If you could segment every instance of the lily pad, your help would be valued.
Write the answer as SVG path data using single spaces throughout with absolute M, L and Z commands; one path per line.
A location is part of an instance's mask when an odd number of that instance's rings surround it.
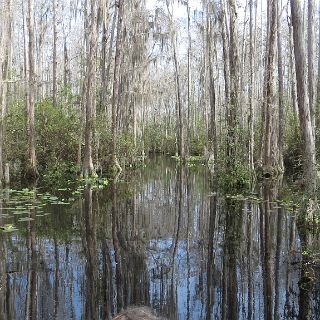
M 2 230 L 2 232 L 11 232 L 19 230 L 16 228 L 15 227 L 13 224 L 5 224 L 5 225 L 0 227 L 0 230 Z

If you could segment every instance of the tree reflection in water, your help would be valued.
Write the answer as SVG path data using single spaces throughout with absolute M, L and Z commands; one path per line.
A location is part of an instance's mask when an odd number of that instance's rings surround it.
M 150 306 L 167 319 L 300 319 L 316 317 L 319 312 L 319 283 L 307 287 L 303 281 L 310 272 L 308 261 L 301 262 L 300 246 L 307 241 L 320 241 L 315 234 L 304 234 L 294 215 L 279 203 L 281 185 L 277 182 L 259 186 L 259 199 L 231 198 L 220 193 L 213 179 L 210 184 L 209 175 L 205 167 L 182 167 L 167 159 L 156 158 L 145 168 L 126 178 L 127 183 L 114 183 L 106 190 L 100 191 L 84 189 L 83 198 L 68 206 L 53 205 L 47 208 L 52 214 L 38 219 L 36 210 L 30 213 L 34 220 L 22 223 L 15 222 L 19 228 L 18 232 L 0 234 L 0 319 L 108 319 L 132 305 L 143 305 Z M 6 223 L 2 214 L 0 223 Z M 8 199 L 3 199 L 2 208 Z

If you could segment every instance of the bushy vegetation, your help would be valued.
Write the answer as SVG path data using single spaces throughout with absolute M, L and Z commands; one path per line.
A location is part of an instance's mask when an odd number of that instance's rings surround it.
M 53 108 L 51 101 L 44 101 L 36 105 L 36 147 L 39 173 L 44 177 L 49 176 L 54 177 L 57 172 L 63 174 L 69 171 L 72 172 L 77 160 L 77 154 L 79 130 L 79 120 L 76 114 L 76 111 L 71 109 L 65 110 L 61 108 Z M 6 157 L 12 164 L 14 169 L 13 174 L 18 172 L 20 167 L 23 173 L 27 160 L 27 148 L 28 144 L 26 132 L 26 119 L 25 108 L 22 103 L 18 103 L 10 107 L 7 118 L 6 125 L 6 136 L 5 151 Z
M 36 146 L 38 170 L 45 183 L 49 184 L 71 179 L 80 173 L 81 169 L 78 164 L 78 156 L 79 144 L 81 140 L 83 150 L 84 146 L 81 138 L 81 120 L 79 114 L 79 106 L 73 98 L 64 106 L 54 107 L 51 100 L 45 100 L 37 104 L 35 109 L 36 129 Z M 166 128 L 166 123 L 150 124 L 144 128 L 143 137 L 137 137 L 135 144 L 133 133 L 129 130 L 119 133 L 117 143 L 117 153 L 122 167 L 135 166 L 146 156 L 151 153 L 161 153 L 173 156 L 176 152 L 176 134 L 174 126 Z M 5 125 L 5 159 L 10 162 L 12 177 L 17 179 L 23 177 L 28 158 L 28 143 L 26 131 L 27 121 L 24 102 L 17 102 L 9 107 Z M 93 151 L 94 159 L 99 174 L 104 174 L 108 172 L 108 167 L 111 161 L 112 132 L 110 120 L 103 114 L 99 114 L 96 120 L 95 126 Z M 206 138 L 204 134 L 205 130 L 200 124 L 196 135 L 191 135 L 188 149 L 190 156 L 199 156 L 203 155 Z
M 79 105 L 75 97 L 68 97 L 68 103 L 64 106 L 54 107 L 51 100 L 45 100 L 36 105 L 36 148 L 39 173 L 46 184 L 72 179 L 80 173 L 81 169 L 78 164 L 78 153 L 81 131 Z M 151 153 L 160 153 L 172 156 L 176 154 L 176 131 L 175 124 L 168 125 L 167 121 L 161 121 L 157 123 L 150 123 L 143 128 L 143 132 L 139 133 L 135 143 L 132 130 L 124 130 L 118 135 L 117 152 L 122 168 L 127 166 L 134 167 Z M 4 146 L 5 158 L 11 165 L 11 176 L 18 178 L 23 176 L 23 170 L 26 166 L 28 156 L 27 151 L 28 144 L 26 130 L 26 115 L 24 102 L 18 102 L 10 106 L 5 123 L 5 142 Z M 221 187 L 227 189 L 241 189 L 249 187 L 254 174 L 248 167 L 248 160 L 246 154 L 242 152 L 245 147 L 245 141 L 239 141 L 237 148 L 238 152 L 232 170 L 228 169 L 226 155 L 226 136 L 218 137 L 219 153 L 215 163 L 219 170 L 218 174 Z M 111 162 L 111 146 L 112 136 L 110 119 L 102 113 L 96 118 L 93 150 L 94 160 L 99 175 L 104 175 L 108 173 L 108 167 Z M 301 172 L 301 163 L 302 159 L 300 135 L 297 120 L 293 113 L 288 112 L 285 136 L 284 164 L 288 175 L 294 180 L 298 178 Z M 199 122 L 193 132 L 186 132 L 186 148 L 189 158 L 195 157 L 203 157 L 207 146 L 209 143 L 204 123 Z M 244 140 L 248 141 L 248 134 L 245 130 L 239 133 Z M 256 132 L 256 138 L 260 134 Z
M 296 180 L 300 176 L 302 172 L 302 151 L 301 140 L 299 130 L 299 126 L 297 117 L 292 112 L 288 112 L 287 115 L 285 133 L 285 147 L 283 157 L 284 164 L 285 170 L 286 175 L 292 180 Z

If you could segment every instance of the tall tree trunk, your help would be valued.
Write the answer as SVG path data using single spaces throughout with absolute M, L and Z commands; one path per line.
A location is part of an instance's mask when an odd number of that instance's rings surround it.
M 316 126 L 317 128 L 320 124 L 320 31 L 319 29 L 318 41 L 318 67 L 317 84 L 317 101 L 316 99 L 317 107 L 316 111 L 317 115 L 317 121 Z M 320 29 L 320 4 L 319 7 L 319 13 L 318 11 L 319 19 L 319 27 Z
M 182 102 L 180 86 L 180 78 L 178 60 L 177 56 L 176 39 L 174 35 L 172 35 L 173 53 L 174 64 L 175 70 L 175 74 L 176 96 L 176 107 L 177 125 L 177 129 L 178 151 L 179 155 L 183 160 L 185 156 L 184 151 L 184 138 L 183 121 L 182 106 Z
M 85 177 L 94 173 L 94 169 L 92 157 L 92 145 L 94 126 L 95 119 L 96 97 L 96 58 L 97 52 L 98 34 L 97 36 L 98 28 L 98 7 L 97 0 L 91 0 L 91 16 L 90 29 L 89 52 L 87 58 L 87 75 L 86 79 L 87 83 L 86 98 L 86 102 L 85 106 L 86 110 L 85 131 L 85 145 L 84 154 L 83 173 Z
M 0 114 L 0 185 L 2 184 L 4 177 L 4 172 L 3 161 L 4 163 L 3 155 L 4 129 L 4 121 L 7 109 L 7 86 L 6 79 L 8 75 L 8 66 L 9 46 L 11 30 L 11 22 L 12 18 L 11 13 L 11 0 L 7 0 L 5 4 L 5 8 L 6 18 L 2 24 L 2 32 L 0 42 L 0 103 L 1 107 Z
M 272 174 L 273 169 L 278 165 L 278 139 L 276 121 L 276 117 L 277 115 L 275 105 L 274 81 L 275 57 L 276 42 L 277 28 L 277 5 L 275 0 L 269 0 L 268 3 L 271 10 L 269 25 L 270 25 L 268 46 L 268 50 L 266 68 L 266 78 L 265 82 L 266 86 L 266 95 L 264 104 L 265 110 L 264 136 L 263 157 L 263 164 L 264 168 L 267 172 Z
M 38 61 L 39 69 L 40 67 L 39 76 L 40 83 L 39 86 L 39 92 L 38 96 L 42 102 L 43 98 L 44 99 L 44 79 L 44 42 L 45 28 L 46 26 L 44 22 L 45 18 L 46 17 L 42 16 L 40 17 L 39 28 L 39 32 L 37 48 L 38 48 L 38 58 L 37 56 Z
M 316 164 L 315 145 L 310 114 L 309 102 L 307 96 L 307 90 L 305 81 L 306 77 L 306 63 L 304 47 L 303 29 L 302 20 L 301 9 L 299 0 L 291 0 L 291 10 L 293 30 L 294 49 L 295 57 L 297 87 L 297 91 L 299 114 L 300 128 L 302 141 L 303 167 L 303 171 L 306 189 L 309 191 L 314 191 L 316 186 Z
M 65 37 L 64 42 L 64 65 L 63 80 L 64 88 L 65 90 L 70 81 L 70 73 L 69 64 L 68 49 L 67 44 L 67 40 Z
M 100 103 L 100 111 L 105 110 L 105 114 L 106 112 L 106 107 L 107 87 L 107 81 L 106 64 L 107 38 L 109 19 L 108 10 L 109 4 L 109 0 L 107 0 L 104 4 L 105 7 L 103 11 L 106 12 L 103 17 L 102 26 L 102 32 L 101 53 L 101 82 Z
M 285 109 L 284 102 L 283 76 L 282 57 L 282 51 L 280 23 L 281 13 L 281 3 L 277 2 L 277 12 L 278 10 L 277 19 L 277 36 L 278 58 L 278 85 L 279 107 L 279 134 L 278 138 L 279 160 L 279 165 L 282 171 L 283 169 L 283 158 L 284 140 L 285 120 L 284 107 Z
M 210 13 L 208 8 L 207 13 L 207 38 L 208 52 L 209 74 L 209 90 L 210 112 L 210 127 L 209 136 L 211 156 L 210 154 L 209 159 L 212 163 L 212 160 L 216 159 L 217 155 L 217 146 L 216 125 L 216 102 L 215 83 L 213 71 L 213 63 L 214 65 L 213 52 L 214 48 L 212 48 L 212 43 L 215 48 L 215 37 L 213 31 L 213 21 L 208 18 Z
M 27 178 L 31 180 L 36 179 L 38 175 L 37 166 L 35 146 L 35 102 L 34 93 L 36 92 L 35 65 L 34 53 L 35 51 L 34 21 L 34 5 L 33 0 L 28 0 L 27 24 L 29 37 L 28 42 L 28 65 L 29 69 L 28 76 L 27 101 L 27 123 L 28 145 L 29 161 L 27 171 Z
M 173 12 L 170 12 L 169 5 L 169 1 L 166 1 L 166 5 L 169 18 L 169 22 L 171 30 L 171 42 L 173 50 L 174 74 L 175 79 L 176 97 L 176 104 L 175 102 L 176 110 L 176 122 L 177 150 L 179 155 L 181 159 L 185 159 L 184 134 L 183 121 L 182 106 L 182 102 L 180 82 L 180 75 L 178 59 L 177 54 L 177 39 L 173 25 Z
M 190 153 L 191 135 L 192 134 L 190 125 L 191 109 L 191 58 L 191 42 L 190 21 L 190 9 L 189 2 L 188 1 L 187 6 L 188 32 L 188 59 L 187 66 L 188 64 L 187 79 L 187 133 L 188 155 Z
M 296 122 L 298 122 L 298 112 L 299 114 L 297 103 L 296 84 L 295 68 L 294 59 L 294 54 L 293 35 L 293 30 L 291 22 L 288 23 L 289 31 L 289 47 L 290 53 L 289 58 L 290 62 L 289 64 L 291 83 L 291 94 L 292 106 Z
M 238 44 L 237 19 L 237 15 L 236 6 L 235 0 L 229 0 L 229 9 L 230 31 L 229 56 L 230 70 L 230 98 L 228 120 L 228 136 L 227 155 L 231 165 L 233 165 L 235 158 L 238 154 L 237 149 L 239 148 L 237 138 L 237 129 L 239 125 L 238 113 L 239 111 L 239 67 Z
M 308 50 L 308 91 L 309 101 L 310 113 L 313 135 L 315 139 L 315 104 L 314 95 L 315 97 L 314 90 L 314 21 L 314 0 L 308 0 L 308 46 L 307 44 Z
M 117 109 L 119 98 L 120 69 L 121 63 L 122 41 L 122 32 L 123 12 L 123 8 L 124 4 L 123 0 L 119 0 L 114 2 L 118 8 L 118 19 L 117 26 L 116 49 L 115 55 L 114 78 L 113 84 L 112 107 L 112 167 L 121 173 L 122 169 L 118 161 L 117 154 Z
M 105 73 L 105 82 L 103 88 L 104 91 L 107 92 L 109 88 L 110 77 L 110 73 L 112 53 L 113 46 L 115 33 L 117 17 L 117 10 L 115 10 L 112 21 L 111 32 L 109 44 L 108 57 L 108 61 Z M 104 111 L 107 116 L 107 105 L 106 101 L 103 102 L 104 106 Z
M 226 29 L 225 12 L 222 1 L 220 3 L 222 9 L 219 15 L 219 19 L 221 27 L 222 42 L 223 50 L 224 71 L 224 75 L 225 93 L 225 105 L 228 106 L 229 104 L 230 99 L 230 95 L 229 72 L 229 57 L 227 48 L 227 44 L 228 40 L 227 41 Z
M 53 6 L 53 53 L 52 67 L 53 87 L 53 106 L 56 107 L 57 107 L 57 38 L 56 19 L 56 0 L 53 0 L 52 6 Z
M 253 28 L 253 2 L 254 1 L 250 0 L 249 7 L 250 12 L 249 15 L 249 20 L 250 28 L 249 26 L 250 40 L 250 53 L 249 51 L 250 59 L 250 77 L 249 100 L 249 116 L 248 120 L 249 128 L 249 165 L 252 170 L 254 169 L 254 101 L 253 96 L 254 92 L 253 88 L 254 84 L 254 51 Z

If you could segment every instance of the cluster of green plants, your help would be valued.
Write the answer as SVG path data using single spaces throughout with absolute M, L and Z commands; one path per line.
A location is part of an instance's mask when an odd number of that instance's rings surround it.
M 217 172 L 217 176 L 219 187 L 219 189 L 227 193 L 238 194 L 250 190 L 252 183 L 255 178 L 255 174 L 254 170 L 250 168 L 248 161 L 248 154 L 247 147 L 246 143 L 247 139 L 243 138 L 232 145 L 227 141 L 227 137 L 221 137 L 218 148 L 219 152 L 215 161 L 216 165 L 219 169 Z M 242 137 L 246 137 L 249 135 L 247 131 L 243 129 L 238 129 L 238 131 L 242 133 Z M 228 149 L 235 153 L 232 158 L 227 156 Z
M 78 164 L 78 153 L 81 134 L 81 125 L 78 105 L 67 107 L 58 106 L 54 107 L 51 100 L 45 100 L 36 104 L 35 110 L 36 140 L 36 147 L 38 170 L 42 180 L 48 185 L 63 186 L 67 180 L 76 178 L 81 173 L 81 169 Z M 5 125 L 5 138 L 4 149 L 6 161 L 11 162 L 11 175 L 13 179 L 18 179 L 24 175 L 23 169 L 27 167 L 28 152 L 28 143 L 26 131 L 27 121 L 24 102 L 18 102 L 10 106 Z M 94 139 L 95 143 L 93 149 L 94 162 L 99 162 L 99 171 L 102 167 L 105 173 L 111 161 L 110 157 L 111 151 L 111 123 L 103 116 L 98 116 L 96 123 L 96 129 L 94 133 Z M 134 139 L 132 134 L 124 132 L 119 134 L 117 143 L 119 159 L 122 166 L 131 166 L 141 159 L 142 141 L 140 139 L 135 147 L 134 143 Z M 84 145 L 82 140 L 82 149 L 83 151 Z
M 80 142 L 83 151 L 85 142 L 81 138 L 82 132 L 79 97 L 73 96 L 67 87 L 63 92 L 60 92 L 62 104 L 55 108 L 51 99 L 46 99 L 36 104 L 35 110 L 36 132 L 36 147 L 38 170 L 41 177 L 45 184 L 61 187 L 69 180 L 76 179 L 81 173 L 78 156 Z M 117 149 L 118 159 L 122 168 L 127 167 L 135 167 L 142 164 L 145 157 L 152 153 L 161 153 L 171 155 L 176 155 L 176 124 L 165 119 L 155 123 L 148 123 L 144 125 L 142 132 L 134 139 L 132 130 L 119 130 L 117 141 Z M 24 101 L 17 101 L 9 107 L 5 125 L 5 159 L 11 163 L 11 176 L 18 179 L 24 174 L 23 169 L 27 167 L 28 153 L 28 143 L 26 131 L 27 121 Z M 93 156 L 99 175 L 108 175 L 108 169 L 111 163 L 112 143 L 112 135 L 110 118 L 106 116 L 104 112 L 100 112 L 96 119 L 94 137 Z M 208 140 L 204 122 L 199 121 L 196 125 L 194 132 L 185 131 L 185 146 L 190 166 L 203 159 L 205 147 Z
M 226 192 L 230 192 L 236 194 L 250 189 L 252 178 L 253 173 L 250 169 L 248 165 L 242 162 L 237 160 L 232 166 L 232 170 L 228 169 L 228 165 L 224 165 L 220 167 L 217 173 L 218 182 L 220 190 Z
M 161 153 L 173 155 L 176 151 L 176 134 L 174 126 L 169 126 L 166 128 L 166 123 L 151 123 L 145 127 L 144 131 L 144 135 L 143 139 L 146 152 L 149 153 Z
M 285 145 L 283 157 L 284 164 L 286 176 L 291 178 L 290 179 L 292 182 L 301 176 L 302 170 L 302 163 L 301 140 L 299 132 L 299 127 L 298 120 L 292 112 L 288 112 L 286 117 L 285 136 Z
M 63 96 L 67 103 L 63 106 L 54 107 L 50 99 L 37 103 L 35 111 L 36 127 L 36 148 L 39 173 L 46 184 L 63 186 L 65 181 L 75 179 L 81 172 L 78 162 L 78 150 L 82 132 L 79 108 L 76 97 L 70 96 L 70 92 L 66 89 Z M 173 156 L 176 154 L 176 128 L 175 123 L 170 123 L 165 119 L 155 123 L 145 124 L 143 131 L 135 141 L 132 130 L 119 130 L 117 142 L 117 153 L 122 167 L 135 167 L 143 163 L 144 157 L 151 153 L 161 153 Z M 26 167 L 28 142 L 26 132 L 27 121 L 24 103 L 19 101 L 10 106 L 5 124 L 5 141 L 4 145 L 5 157 L 11 164 L 11 175 Z M 219 149 L 218 158 L 214 161 L 219 169 L 220 185 L 224 188 L 247 188 L 254 175 L 248 167 L 248 159 L 243 158 L 247 155 L 248 132 L 242 128 L 236 135 L 241 138 L 232 149 L 237 150 L 232 168 L 227 164 L 226 149 L 226 136 L 218 137 Z M 97 117 L 94 138 L 95 145 L 93 146 L 94 162 L 99 164 L 99 174 L 107 173 L 106 169 L 110 166 L 111 160 L 110 156 L 112 136 L 110 119 L 102 113 Z M 286 126 L 285 139 L 284 161 L 286 170 L 289 175 L 298 175 L 301 170 L 301 143 L 299 136 L 297 120 L 293 113 L 288 112 Z M 199 121 L 194 131 L 185 133 L 185 144 L 190 166 L 202 161 L 208 140 L 205 124 Z M 319 143 L 317 140 L 317 150 L 320 150 Z
M 72 174 L 77 160 L 77 153 L 79 130 L 79 120 L 75 109 L 70 109 L 66 110 L 59 108 L 54 108 L 50 101 L 45 100 L 37 104 L 35 109 L 36 129 L 36 147 L 38 167 L 40 175 L 57 181 L 64 177 Z M 27 122 L 24 103 L 20 102 L 15 104 L 10 107 L 6 120 L 5 130 L 5 153 L 6 157 L 11 163 L 13 177 L 18 170 L 17 165 L 22 171 L 26 166 L 28 155 L 27 153 L 28 143 L 26 132 L 26 124 Z M 63 172 L 63 174 L 59 175 L 59 172 Z

